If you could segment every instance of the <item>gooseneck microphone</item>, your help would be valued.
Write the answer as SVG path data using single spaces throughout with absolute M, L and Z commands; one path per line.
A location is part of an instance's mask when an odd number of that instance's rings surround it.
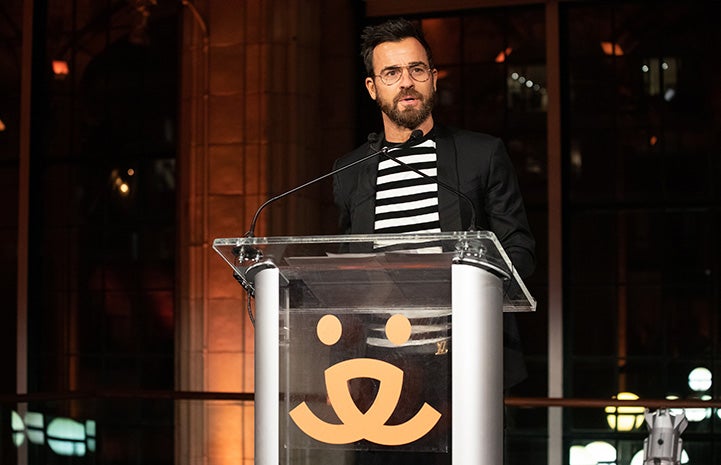
M 388 154 L 389 150 L 397 148 L 404 148 L 412 145 L 423 136 L 423 132 L 419 129 L 414 129 L 406 141 L 380 148 L 374 147 L 374 143 L 378 142 L 379 138 L 375 133 L 371 133 L 368 138 L 370 148 L 374 151 L 368 155 L 316 178 L 271 198 L 261 204 L 253 216 L 249 229 L 244 236 L 250 238 L 254 237 L 254 232 L 257 221 L 261 212 L 270 204 L 320 181 L 352 167 L 376 157 L 381 154 Z

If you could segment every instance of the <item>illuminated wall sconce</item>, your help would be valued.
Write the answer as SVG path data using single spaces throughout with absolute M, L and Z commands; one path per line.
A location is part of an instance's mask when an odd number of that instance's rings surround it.
M 67 61 L 61 60 L 52 60 L 52 68 L 54 75 L 56 79 L 63 79 L 69 75 L 69 66 Z
M 601 46 L 603 53 L 608 56 L 623 56 L 624 54 L 623 50 L 619 44 L 609 41 L 602 41 Z
M 495 58 L 495 62 L 497 63 L 501 63 L 505 62 L 506 58 L 510 55 L 513 50 L 511 47 L 507 47 L 506 49 L 501 51 Z
M 606 417 L 608 425 L 614 430 L 624 432 L 631 431 L 640 427 L 644 421 L 644 407 L 640 406 L 607 406 L 604 411 L 607 415 Z M 638 396 L 630 392 L 621 392 L 613 398 L 620 400 L 637 400 Z

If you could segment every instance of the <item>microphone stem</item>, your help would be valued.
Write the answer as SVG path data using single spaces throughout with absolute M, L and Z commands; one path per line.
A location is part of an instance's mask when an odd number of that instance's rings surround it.
M 387 153 L 387 147 L 385 147 L 379 151 L 374 152 L 366 156 L 355 161 L 307 182 L 288 191 L 273 197 L 267 200 L 259 207 L 254 215 L 248 232 L 246 232 L 245 237 L 254 237 L 255 226 L 260 214 L 266 206 L 284 197 L 294 193 L 317 182 L 357 165 L 377 156 L 381 153 Z
M 402 166 L 412 171 L 422 177 L 435 181 L 437 184 L 454 193 L 469 203 L 471 216 L 470 221 L 469 231 L 475 231 L 476 214 L 474 205 L 470 198 L 459 190 L 438 179 L 428 175 L 417 168 L 413 167 L 390 154 L 387 149 L 383 154 L 388 158 Z
M 388 156 L 388 151 L 392 148 L 399 148 L 407 146 L 415 142 L 418 138 L 422 136 L 422 131 L 415 129 L 412 133 L 408 140 L 404 142 L 385 147 L 373 152 L 366 156 L 323 175 L 313 179 L 303 184 L 283 193 L 275 196 L 264 202 L 256 211 L 252 219 L 249 230 L 245 233 L 244 237 L 254 237 L 255 227 L 260 214 L 266 206 L 276 201 L 300 190 L 324 179 L 364 162 L 377 156 L 382 153 Z

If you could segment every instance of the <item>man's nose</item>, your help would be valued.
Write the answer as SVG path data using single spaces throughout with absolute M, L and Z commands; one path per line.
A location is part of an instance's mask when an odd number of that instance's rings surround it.
M 401 69 L 401 75 L 400 84 L 399 82 L 400 87 L 406 88 L 413 87 L 415 82 L 411 77 L 410 70 L 409 68 L 405 67 Z

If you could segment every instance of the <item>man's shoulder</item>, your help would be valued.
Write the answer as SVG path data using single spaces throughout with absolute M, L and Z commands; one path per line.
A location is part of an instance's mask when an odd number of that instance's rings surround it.
M 436 125 L 435 129 L 437 134 L 437 138 L 448 138 L 453 140 L 459 147 L 470 146 L 485 146 L 492 147 L 501 143 L 501 139 L 495 136 L 485 133 L 450 126 Z

